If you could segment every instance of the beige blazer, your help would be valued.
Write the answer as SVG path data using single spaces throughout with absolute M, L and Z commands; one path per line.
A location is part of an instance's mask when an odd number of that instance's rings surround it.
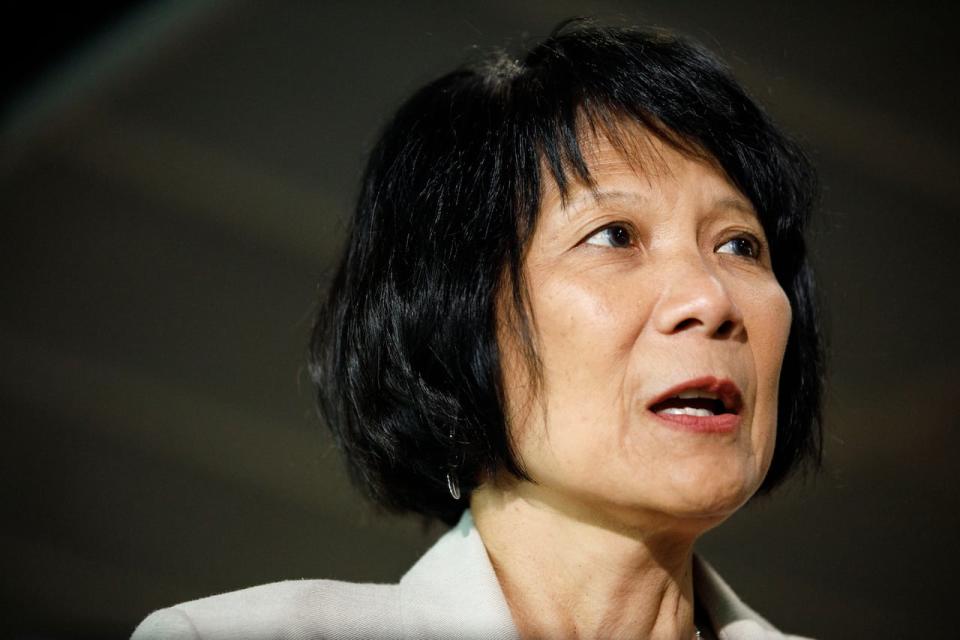
M 294 580 L 259 586 L 184 603 L 152 613 L 135 630 L 131 640 L 393 640 L 397 639 L 520 640 L 490 561 L 468 510 L 455 528 L 442 536 L 396 584 L 358 584 L 327 580 Z M 745 605 L 705 561 L 695 560 L 695 594 L 700 599 L 720 640 L 801 640 L 776 631 L 769 623 Z

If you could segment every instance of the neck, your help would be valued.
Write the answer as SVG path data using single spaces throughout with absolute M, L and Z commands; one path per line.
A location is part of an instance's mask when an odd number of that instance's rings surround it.
M 615 525 L 615 520 L 593 520 L 551 507 L 548 503 L 533 498 L 519 484 L 507 489 L 485 485 L 472 493 L 471 510 L 520 633 L 523 639 L 544 638 L 691 638 L 695 636 L 692 573 L 692 550 L 696 536 L 689 533 L 670 533 L 662 526 Z

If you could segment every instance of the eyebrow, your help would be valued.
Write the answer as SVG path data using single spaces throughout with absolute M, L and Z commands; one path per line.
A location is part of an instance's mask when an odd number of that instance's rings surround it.
M 641 204 L 648 202 L 648 197 L 636 192 L 619 190 L 602 190 L 598 191 L 586 190 L 579 195 L 565 204 L 562 209 L 572 217 L 578 214 L 582 209 L 591 204 L 603 204 L 611 201 Z M 716 199 L 710 207 L 716 209 L 732 209 L 759 219 L 758 214 L 750 202 L 742 198 L 733 196 L 727 196 Z
M 759 218 L 756 210 L 750 203 L 742 198 L 736 197 L 723 197 L 713 202 L 713 208 L 718 209 L 733 209 L 750 215 Z
M 584 190 L 581 194 L 564 204 L 563 208 L 571 217 L 577 215 L 584 208 L 592 204 L 603 204 L 612 201 L 627 202 L 637 204 L 646 203 L 649 199 L 637 192 L 618 190 Z

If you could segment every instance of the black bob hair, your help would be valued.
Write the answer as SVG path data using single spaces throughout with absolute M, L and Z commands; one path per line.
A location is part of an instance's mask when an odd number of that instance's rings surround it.
M 318 389 L 319 409 L 345 456 L 353 481 L 376 503 L 394 512 L 415 512 L 454 523 L 467 505 L 451 497 L 446 474 L 454 474 L 466 497 L 485 475 L 501 470 L 526 478 L 506 424 L 495 304 L 502 293 L 512 302 L 532 372 L 539 371 L 524 304 L 523 256 L 538 215 L 543 184 L 551 177 L 565 193 L 572 181 L 593 184 L 579 145 L 585 133 L 601 131 L 617 146 L 622 124 L 638 125 L 680 151 L 714 161 L 752 203 L 768 238 L 775 275 L 788 296 L 794 315 L 780 378 L 777 437 L 772 465 L 759 492 L 768 492 L 803 463 L 820 464 L 822 353 L 811 271 L 806 256 L 804 230 L 817 195 L 815 173 L 799 147 L 778 130 L 714 56 L 696 44 L 664 32 L 597 26 L 584 20 L 563 24 L 519 61 L 501 53 L 449 73 L 415 92 L 387 125 L 368 162 L 342 261 L 319 313 L 310 345 L 311 372 Z

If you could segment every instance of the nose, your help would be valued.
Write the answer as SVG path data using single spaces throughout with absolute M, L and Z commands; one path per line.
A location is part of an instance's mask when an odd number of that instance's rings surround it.
M 695 259 L 680 265 L 676 260 L 667 268 L 660 295 L 653 311 L 653 322 L 657 331 L 667 335 L 685 332 L 699 332 L 709 338 L 722 339 L 736 338 L 743 333 L 743 317 L 723 282 L 703 264 Z

